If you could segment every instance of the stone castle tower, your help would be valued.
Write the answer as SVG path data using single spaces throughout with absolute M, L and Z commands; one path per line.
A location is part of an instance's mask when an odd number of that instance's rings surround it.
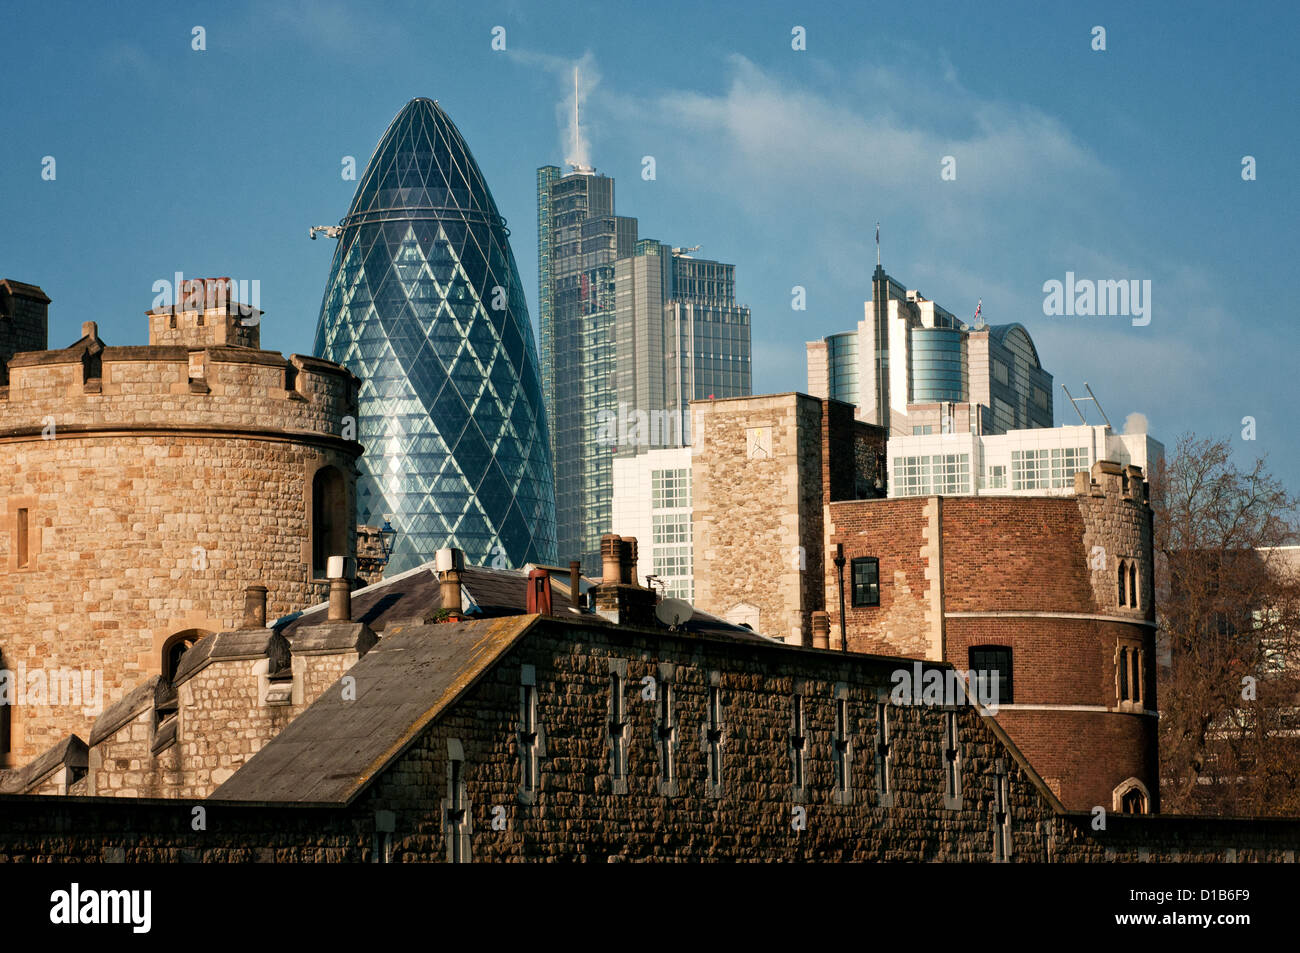
M 46 350 L 44 308 L 49 300 L 38 287 L 0 282 L 0 352 L 8 375 L 0 391 L 0 604 L 0 673 L 7 672 L 11 704 L 0 707 L 0 764 L 20 764 L 73 732 L 87 736 L 98 710 L 152 674 L 170 674 L 184 648 L 206 634 L 235 627 L 241 616 L 244 586 L 266 585 L 272 614 L 302 607 L 324 598 L 327 557 L 355 554 L 356 377 L 331 361 L 260 350 L 260 312 L 231 300 L 228 278 L 184 283 L 176 305 L 149 311 L 149 346 L 108 346 L 92 321 L 83 324 L 81 338 L 62 350 Z

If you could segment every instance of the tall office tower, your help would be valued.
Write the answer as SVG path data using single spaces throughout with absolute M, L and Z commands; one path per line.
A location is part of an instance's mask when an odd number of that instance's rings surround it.
M 556 558 L 553 480 L 536 351 L 525 299 L 503 220 L 479 169 L 459 131 L 435 101 L 421 98 L 410 101 L 391 122 L 362 176 L 342 228 L 321 307 L 314 353 L 344 365 L 361 379 L 356 437 L 365 446 L 357 492 L 357 521 L 377 525 L 388 519 L 399 533 L 388 570 L 396 573 L 431 559 L 441 547 L 461 548 L 469 562 L 520 566 L 528 562 L 554 563 Z
M 856 418 L 889 428 L 896 435 L 954 432 L 998 434 L 1013 430 L 1053 425 L 1052 375 L 1043 369 L 1028 331 L 1021 324 L 992 325 L 965 323 L 916 291 L 906 289 L 877 265 L 872 281 L 873 296 L 857 329 L 807 343 L 808 393 L 856 404 Z
M 539 280 L 542 392 L 550 432 L 555 478 L 558 553 L 562 559 L 580 559 L 586 567 L 600 566 L 600 536 L 608 530 L 612 472 L 611 451 L 596 441 L 600 423 L 618 410 L 614 377 L 615 346 L 614 335 L 615 290 L 614 261 L 635 249 L 637 221 L 614 215 L 614 180 L 584 167 L 563 177 L 558 167 L 548 166 L 538 169 Z
M 543 166 L 537 172 L 542 389 L 550 426 L 555 474 L 558 548 L 561 558 L 579 558 L 585 565 L 598 566 L 600 535 L 610 531 L 614 456 L 640 453 L 656 447 L 681 447 L 688 439 L 688 401 L 699 398 L 741 396 L 750 393 L 750 313 L 735 303 L 733 266 L 693 257 L 653 240 L 637 241 L 637 219 L 615 215 L 614 180 L 580 164 L 567 176 L 556 166 Z

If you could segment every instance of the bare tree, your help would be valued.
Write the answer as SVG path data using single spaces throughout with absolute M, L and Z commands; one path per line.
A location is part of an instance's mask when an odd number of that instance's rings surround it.
M 1250 815 L 1300 814 L 1300 645 L 1297 640 L 1300 605 L 1297 582 L 1300 550 L 1286 548 L 1297 543 L 1297 501 L 1267 469 L 1262 458 L 1245 470 L 1233 463 L 1230 441 L 1181 435 L 1172 459 L 1152 475 L 1158 612 L 1161 791 L 1162 810 L 1169 812 Z

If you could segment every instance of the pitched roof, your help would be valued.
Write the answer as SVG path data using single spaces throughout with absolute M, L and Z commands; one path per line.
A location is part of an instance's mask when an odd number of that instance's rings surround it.
M 538 621 L 539 616 L 531 615 L 455 623 L 410 626 L 385 637 L 346 673 L 355 679 L 355 700 L 346 700 L 338 687 L 330 688 L 211 795 L 215 800 L 348 803 L 420 736 L 422 730 L 476 682 L 479 677 Z
M 427 619 L 441 607 L 441 587 L 433 561 L 355 591 L 351 595 L 352 619 L 380 633 L 395 622 L 409 623 Z M 485 617 L 518 616 L 527 612 L 527 570 L 495 569 L 482 566 L 467 566 L 459 570 L 463 596 L 469 604 L 469 615 Z M 687 632 L 769 642 L 769 638 L 696 609 L 681 628 Z M 292 645 L 301 629 L 324 621 L 329 603 L 323 602 L 299 612 L 283 617 L 272 624 L 275 630 L 289 639 Z M 552 573 L 553 613 L 561 617 L 592 618 L 591 614 L 574 608 L 571 604 L 568 575 Z M 585 594 L 596 584 L 583 576 L 579 586 Z

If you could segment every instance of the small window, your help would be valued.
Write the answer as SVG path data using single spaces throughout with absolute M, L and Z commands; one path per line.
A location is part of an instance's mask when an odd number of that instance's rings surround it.
M 1120 648 L 1119 653 L 1119 671 L 1118 675 L 1119 691 L 1119 700 L 1122 702 L 1130 701 L 1129 661 L 1129 648 Z
M 879 581 L 879 562 L 877 558 L 865 557 L 852 560 L 852 607 L 861 607 L 878 606 L 880 602 Z
M 1146 800 L 1142 791 L 1137 788 L 1132 788 L 1122 796 L 1121 802 L 1122 808 L 1122 814 L 1139 815 L 1146 813 Z
M 1129 604 L 1132 608 L 1138 608 L 1136 563 L 1130 563 L 1128 570 Z
M 969 647 L 969 663 L 973 678 L 977 680 L 975 687 L 977 696 L 982 699 L 988 698 L 1000 706 L 1013 704 L 1012 651 L 1008 646 L 985 645 Z
M 338 469 L 331 465 L 319 469 L 313 477 L 312 490 L 312 511 L 313 575 L 318 578 L 326 575 L 329 556 L 347 555 L 348 526 L 347 501 L 347 489 L 342 475 Z
M 27 508 L 19 508 L 16 513 L 16 526 L 15 535 L 17 568 L 26 568 L 29 564 L 29 512 Z
M 1118 604 L 1122 607 L 1126 605 L 1126 568 L 1123 560 L 1121 560 L 1118 567 Z

